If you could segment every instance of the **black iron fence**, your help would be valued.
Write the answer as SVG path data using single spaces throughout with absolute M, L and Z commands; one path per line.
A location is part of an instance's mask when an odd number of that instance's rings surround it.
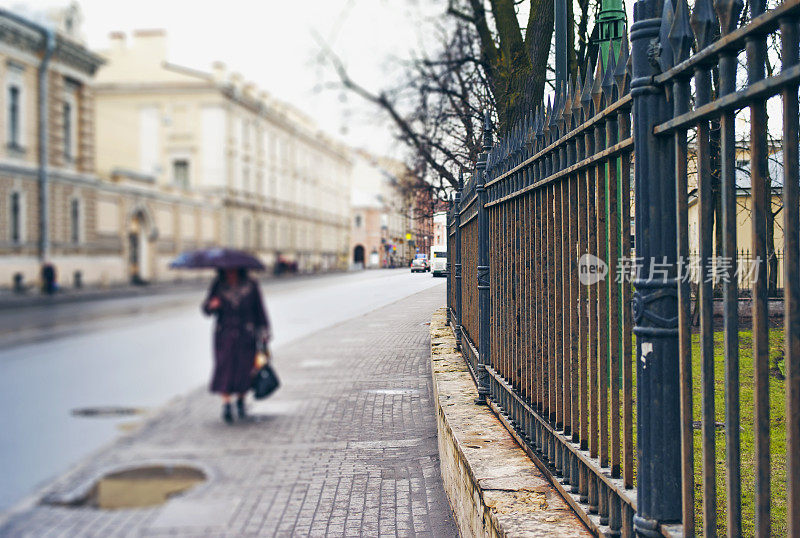
M 758 279 L 760 264 L 765 263 L 769 267 L 772 262 L 775 268 L 774 290 L 768 290 L 771 296 L 778 297 L 782 296 L 784 276 L 784 254 L 780 249 L 767 254 L 766 260 L 754 255 L 749 248 L 740 248 L 730 260 L 723 256 L 713 256 L 708 260 L 705 270 L 702 266 L 703 260 L 698 250 L 690 250 L 688 257 L 683 267 L 686 279 L 695 286 L 699 286 L 704 280 L 708 280 L 714 290 L 720 290 L 729 278 L 733 277 L 732 281 L 737 284 L 740 296 L 748 295 L 754 284 Z
M 800 234 L 798 166 L 798 83 L 800 79 L 799 0 L 789 0 L 768 11 L 763 1 L 750 2 L 751 16 L 741 18 L 742 0 L 697 0 L 691 11 L 685 0 L 638 0 L 635 5 L 630 54 L 627 41 L 600 56 L 587 75 L 560 88 L 553 102 L 536 110 L 495 144 L 487 115 L 483 152 L 469 181 L 459 191 L 448 221 L 451 270 L 448 297 L 450 320 L 483 399 L 490 405 L 590 527 L 601 534 L 632 536 L 744 534 L 800 536 L 800 300 Z M 783 147 L 781 275 L 783 328 L 770 326 L 767 290 L 767 225 L 772 202 L 767 161 L 768 122 L 767 100 L 778 95 Z M 749 112 L 749 163 L 752 203 L 747 256 L 737 252 L 736 115 Z M 698 195 L 697 257 L 701 271 L 712 270 L 715 277 L 695 280 L 701 329 L 692 341 L 688 200 L 691 175 Z M 740 332 L 738 309 L 739 284 L 751 285 L 752 331 Z M 766 43 L 780 39 L 779 65 L 765 75 Z M 723 282 L 723 327 L 713 321 L 713 287 Z M 697 170 L 688 169 L 687 132 L 695 135 Z M 724 262 L 712 261 L 716 225 L 721 239 Z M 720 192 L 721 222 L 715 222 L 714 192 Z M 738 56 L 746 57 L 743 77 L 737 78 Z M 724 477 L 724 491 L 717 491 L 718 477 Z

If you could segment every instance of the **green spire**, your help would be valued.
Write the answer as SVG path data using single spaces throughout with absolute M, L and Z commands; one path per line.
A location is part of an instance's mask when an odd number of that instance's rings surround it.
M 600 9 L 596 23 L 597 29 L 597 37 L 595 42 L 599 47 L 602 55 L 604 66 L 608 61 L 609 48 L 614 56 L 619 55 L 621 39 L 627 39 L 626 32 L 627 21 L 623 0 L 602 0 Z

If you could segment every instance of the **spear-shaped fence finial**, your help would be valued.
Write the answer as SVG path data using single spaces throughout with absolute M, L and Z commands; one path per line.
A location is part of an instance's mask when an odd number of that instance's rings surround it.
M 674 61 L 672 48 L 669 44 L 669 35 L 674 19 L 674 13 L 675 9 L 672 0 L 664 0 L 658 38 L 658 63 L 661 71 L 666 72 L 674 65 Z
M 630 81 L 630 72 L 628 63 L 629 59 L 629 50 L 628 41 L 625 36 L 621 41 L 620 52 L 614 76 L 618 89 L 618 95 L 622 96 L 628 93 Z
M 592 99 L 593 67 L 592 60 L 589 58 L 588 63 L 586 76 L 583 87 L 580 100 L 583 110 L 585 118 L 590 118 L 592 115 Z
M 577 77 L 575 82 L 573 98 L 572 105 L 572 112 L 574 124 L 579 124 L 581 120 L 581 116 L 582 106 L 581 102 L 582 82 L 582 74 L 580 68 L 579 68 Z
M 726 35 L 731 32 L 736 28 L 739 16 L 744 6 L 743 0 L 716 0 L 714 4 L 715 10 L 720 23 L 720 27 L 722 35 Z
M 698 50 L 701 50 L 710 45 L 715 39 L 717 34 L 718 24 L 717 18 L 712 4 L 712 0 L 696 0 L 693 11 L 690 17 L 690 22 L 694 32 L 697 42 Z
M 596 63 L 594 76 L 591 89 L 591 95 L 595 112 L 601 110 L 602 90 L 602 82 L 604 70 L 603 65 L 602 49 L 599 49 Z
M 540 106 L 537 110 L 537 118 L 535 130 L 535 148 L 537 151 L 542 149 L 544 142 L 545 114 L 544 108 Z
M 556 118 L 556 123 L 558 127 L 559 131 L 558 137 L 563 136 L 565 129 L 566 120 L 564 112 L 565 111 L 566 99 L 565 85 L 563 81 L 559 84 L 558 93 L 557 107 Z
M 613 53 L 613 48 L 610 47 L 609 50 L 607 63 L 603 78 L 601 85 L 603 90 L 604 98 L 606 104 L 612 103 L 615 99 L 614 90 L 615 90 L 614 75 L 616 68 L 615 56 Z
M 677 4 L 672 25 L 669 34 L 669 42 L 671 45 L 675 64 L 678 64 L 688 58 L 691 53 L 691 47 L 694 40 L 694 36 L 690 22 L 689 9 L 686 0 L 675 0 Z

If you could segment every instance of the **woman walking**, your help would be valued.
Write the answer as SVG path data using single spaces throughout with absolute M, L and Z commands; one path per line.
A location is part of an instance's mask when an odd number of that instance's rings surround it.
M 244 400 L 245 394 L 250 388 L 253 374 L 255 357 L 258 351 L 265 351 L 271 337 L 269 321 L 257 282 L 249 277 L 245 269 L 220 269 L 202 306 L 203 311 L 208 315 L 216 315 L 216 325 L 214 331 L 214 368 L 210 388 L 211 392 L 221 394 L 223 402 L 222 419 L 229 424 L 233 422 L 233 413 L 231 405 L 231 398 L 235 393 L 238 418 L 242 420 L 247 418 Z

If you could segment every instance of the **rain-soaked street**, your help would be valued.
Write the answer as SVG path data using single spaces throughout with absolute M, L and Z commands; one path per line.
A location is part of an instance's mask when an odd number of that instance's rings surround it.
M 0 407 L 0 476 L 4 477 L 0 493 L 0 512 L 35 492 L 41 486 L 140 421 L 141 415 L 84 416 L 79 411 L 106 407 L 151 413 L 177 397 L 207 382 L 210 365 L 210 319 L 202 317 L 198 308 L 205 292 L 201 288 L 151 296 L 36 307 L 0 312 Z M 398 269 L 267 281 L 262 287 L 274 328 L 276 355 L 306 335 L 354 318 L 434 286 L 444 287 L 444 281 Z

